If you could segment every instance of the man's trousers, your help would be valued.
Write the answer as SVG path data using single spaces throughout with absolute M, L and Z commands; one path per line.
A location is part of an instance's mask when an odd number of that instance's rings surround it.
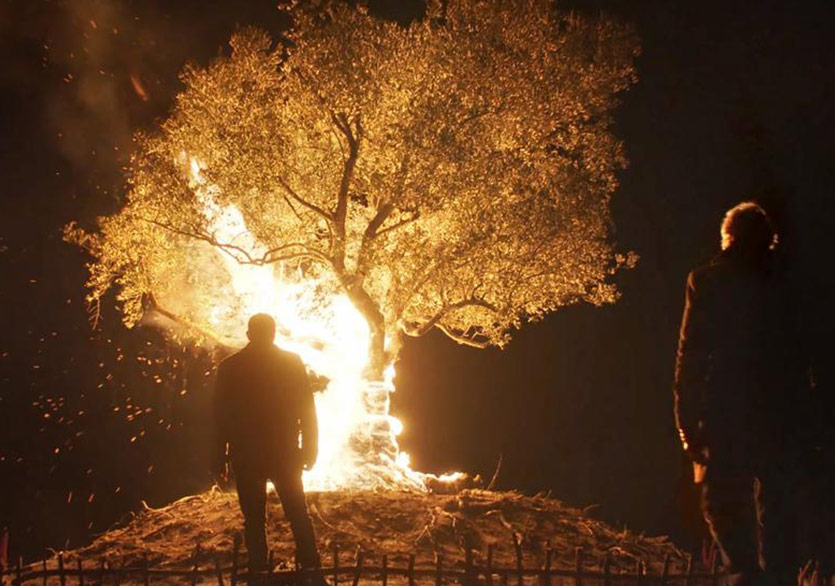
M 704 515 L 731 578 L 729 583 L 744 586 L 751 584 L 795 585 L 800 562 L 797 550 L 798 530 L 794 478 L 789 467 L 771 466 L 767 469 L 755 472 L 747 471 L 742 467 L 718 467 L 710 465 L 702 488 L 702 505 Z
M 302 480 L 302 474 L 300 470 L 278 471 L 271 474 L 255 473 L 236 469 L 237 489 L 240 506 L 244 517 L 245 539 L 248 556 L 248 565 L 250 572 L 259 572 L 267 569 L 268 553 L 266 534 L 266 484 L 269 479 L 274 483 L 281 502 L 285 517 L 290 525 L 296 545 L 296 558 L 301 568 L 310 569 L 321 567 L 313 526 L 307 510 Z

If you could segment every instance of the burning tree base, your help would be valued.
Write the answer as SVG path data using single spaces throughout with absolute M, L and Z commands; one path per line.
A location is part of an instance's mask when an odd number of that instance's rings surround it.
M 549 497 L 529 497 L 511 492 L 466 490 L 456 495 L 387 491 L 341 491 L 310 493 L 307 498 L 326 566 L 330 566 L 334 545 L 340 549 L 340 566 L 353 565 L 358 548 L 366 552 L 366 564 L 387 553 L 389 566 L 405 566 L 411 553 L 416 555 L 418 566 L 431 566 L 440 555 L 446 568 L 464 568 L 466 547 L 473 548 L 475 564 L 484 566 L 489 546 L 493 546 L 493 567 L 517 567 L 516 542 L 522 547 L 524 567 L 542 567 L 549 546 L 553 551 L 553 569 L 572 567 L 576 548 L 582 548 L 588 567 L 593 568 L 610 556 L 612 573 L 635 571 L 636 563 L 642 559 L 650 572 L 660 572 L 666 558 L 670 560 L 670 572 L 683 572 L 684 556 L 666 537 L 649 537 L 615 529 Z M 241 533 L 242 521 L 235 494 L 216 490 L 185 498 L 161 509 L 146 508 L 123 526 L 101 535 L 90 546 L 64 554 L 66 563 L 75 565 L 75 559 L 96 561 L 107 558 L 114 567 L 141 565 L 147 554 L 148 563 L 155 568 L 191 568 L 196 545 L 224 567 L 231 566 L 234 538 Z M 268 535 L 276 567 L 292 567 L 293 541 L 275 494 L 269 498 Z

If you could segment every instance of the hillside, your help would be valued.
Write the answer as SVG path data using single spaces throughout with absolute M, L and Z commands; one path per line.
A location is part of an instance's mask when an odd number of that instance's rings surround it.
M 371 560 L 379 559 L 379 554 L 387 552 L 390 566 L 405 565 L 409 553 L 416 553 L 418 566 L 432 565 L 436 553 L 442 555 L 445 566 L 464 567 L 464 543 L 473 547 L 475 563 L 483 563 L 488 545 L 494 544 L 494 566 L 515 567 L 514 533 L 523 547 L 525 566 L 541 566 L 549 543 L 553 551 L 555 568 L 572 566 L 576 547 L 582 547 L 589 567 L 597 566 L 607 553 L 611 556 L 612 572 L 633 571 L 637 560 L 644 559 L 650 572 L 659 572 L 665 556 L 671 559 L 671 572 L 680 571 L 685 561 L 681 552 L 664 537 L 647 537 L 624 530 L 617 530 L 555 500 L 544 496 L 528 497 L 516 493 L 467 490 L 453 496 L 424 493 L 356 491 L 309 493 L 308 500 L 325 564 L 330 566 L 333 544 L 340 547 L 340 565 L 352 564 L 357 546 L 366 551 Z M 161 509 L 146 508 L 120 526 L 100 535 L 91 545 L 64 554 L 69 565 L 79 558 L 93 562 L 106 558 L 114 566 L 139 564 L 145 554 L 152 568 L 190 568 L 195 547 L 199 543 L 203 551 L 217 552 L 224 567 L 231 564 L 234 537 L 241 532 L 242 522 L 235 494 L 215 489 L 203 494 L 187 497 Z M 275 494 L 269 498 L 268 532 L 276 566 L 287 564 L 293 555 L 292 540 Z

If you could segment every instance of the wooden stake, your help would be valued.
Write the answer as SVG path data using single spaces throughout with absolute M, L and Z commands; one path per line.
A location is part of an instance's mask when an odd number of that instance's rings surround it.
M 106 565 L 105 558 L 103 557 L 101 558 L 100 559 L 100 586 L 104 586 L 105 582 Z
M 442 554 L 436 554 L 435 582 L 435 586 L 442 586 Z
M 22 568 L 23 564 L 22 560 L 22 556 L 19 556 L 17 561 L 16 570 L 17 586 L 21 586 L 23 582 L 22 577 Z
M 43 586 L 47 586 L 47 579 L 48 581 L 47 572 L 47 562 L 45 558 L 42 562 L 42 571 L 43 569 L 42 582 Z
M 124 555 L 122 561 L 121 566 L 117 570 L 113 572 L 114 578 L 115 586 L 120 586 L 122 579 L 124 570 L 127 564 L 127 555 Z
M 517 586 L 524 586 L 523 577 L 523 555 L 521 543 L 518 535 L 515 532 L 513 535 L 513 542 L 515 550 L 516 556 L 517 582 Z
M 670 555 L 667 553 L 664 558 L 661 577 L 661 586 L 666 586 L 668 578 L 669 572 Z
M 693 570 L 694 572 L 692 554 L 687 554 L 686 563 L 686 569 L 685 586 L 692 586 L 693 578 Z
M 233 549 L 232 568 L 230 578 L 230 586 L 236 586 L 237 582 L 238 566 L 239 561 L 240 545 L 240 539 L 239 535 L 235 535 L 233 545 Z
M 338 575 L 339 565 L 339 548 L 337 544 L 334 543 L 332 557 L 333 555 L 333 586 L 338 586 L 339 579 Z
M 218 586 L 224 586 L 223 576 L 222 571 L 220 560 L 220 555 L 216 550 L 214 557 L 215 568 L 217 580 L 218 582 Z
M 200 555 L 201 551 L 201 547 L 199 543 L 198 543 L 195 549 L 193 557 L 193 567 L 191 579 L 191 586 L 196 586 L 198 580 L 199 562 Z
M 81 558 L 80 557 L 77 559 L 78 577 L 78 585 L 80 586 L 84 586 L 83 563 Z
M 644 566 L 643 561 L 639 559 L 636 563 L 636 585 L 641 586 L 643 579 L 643 574 Z
M 408 571 L 408 580 L 409 586 L 415 586 L 415 578 L 414 574 L 415 562 L 415 554 L 410 554 L 409 558 Z
M 382 586 L 387 586 L 388 578 L 388 559 L 387 554 L 383 554 L 382 559 Z
M 581 586 L 582 582 L 583 558 L 583 547 L 575 547 L 575 586 Z
M 144 586 L 149 586 L 150 582 L 149 570 L 148 557 L 146 552 L 144 552 L 142 560 L 142 574 L 143 582 Z
M 356 552 L 355 570 L 353 582 L 353 586 L 358 586 L 361 574 L 363 568 L 364 558 L 364 553 L 358 545 Z
M 607 551 L 604 558 L 603 563 L 603 582 L 604 586 L 611 586 L 611 553 Z
M 487 556 L 486 569 L 486 578 L 487 586 L 493 586 L 493 564 L 494 544 L 488 544 Z
M 64 563 L 63 552 L 58 552 L 58 560 L 59 580 L 61 586 L 66 586 L 66 576 L 65 572 Z
M 465 586 L 473 586 L 476 581 L 473 575 L 473 552 L 471 548 L 468 543 L 465 548 L 465 573 L 463 583 L 464 581 Z
M 552 579 L 551 578 L 551 571 L 553 550 L 548 543 L 547 547 L 546 552 L 545 564 L 544 562 L 543 586 L 551 586 Z

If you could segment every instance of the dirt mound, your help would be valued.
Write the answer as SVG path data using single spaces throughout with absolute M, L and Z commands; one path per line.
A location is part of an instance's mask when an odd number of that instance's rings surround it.
M 543 496 L 529 497 L 515 493 L 468 490 L 455 495 L 402 492 L 349 491 L 309 493 L 308 501 L 325 564 L 330 566 L 333 545 L 340 546 L 340 565 L 352 564 L 357 547 L 365 550 L 367 560 L 387 552 L 390 565 L 404 565 L 410 553 L 417 554 L 417 565 L 431 565 L 437 553 L 443 557 L 445 567 L 463 567 L 466 546 L 473 548 L 475 563 L 483 563 L 489 544 L 494 546 L 493 566 L 516 566 L 514 539 L 522 545 L 525 567 L 541 567 L 548 547 L 553 548 L 553 568 L 572 566 L 576 547 L 582 547 L 589 567 L 595 567 L 609 553 L 613 571 L 633 571 L 637 560 L 644 560 L 650 571 L 659 571 L 666 555 L 671 559 L 671 571 L 684 566 L 684 555 L 665 537 L 649 537 L 615 529 L 557 501 Z M 223 566 L 231 564 L 234 537 L 241 534 L 242 520 L 234 493 L 213 491 L 185 498 L 161 509 L 146 508 L 122 526 L 100 535 L 91 545 L 65 554 L 67 562 L 79 558 L 92 561 L 106 559 L 115 566 L 139 564 L 145 555 L 153 568 L 190 568 L 196 544 L 204 551 L 216 551 Z M 268 531 L 276 566 L 289 565 L 294 556 L 291 535 L 277 498 L 272 494 L 268 502 Z

